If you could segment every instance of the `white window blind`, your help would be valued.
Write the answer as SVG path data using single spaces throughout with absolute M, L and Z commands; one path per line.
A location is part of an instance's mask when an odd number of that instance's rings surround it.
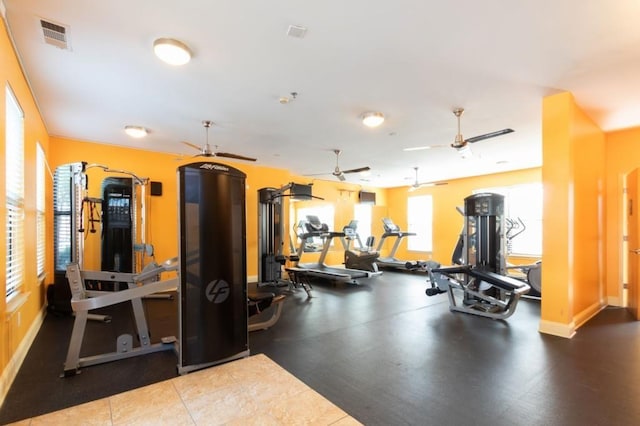
M 45 155 L 41 145 L 37 142 L 36 157 L 36 161 L 37 165 L 36 170 L 36 199 L 37 221 L 36 225 L 37 233 L 37 274 L 40 278 L 44 274 L 45 270 L 46 249 L 45 216 L 46 212 L 45 207 L 45 194 L 46 186 L 45 176 L 46 170 Z
M 10 87 L 6 85 L 6 160 L 5 168 L 6 180 L 6 295 L 7 301 L 17 294 L 24 279 L 24 115 Z

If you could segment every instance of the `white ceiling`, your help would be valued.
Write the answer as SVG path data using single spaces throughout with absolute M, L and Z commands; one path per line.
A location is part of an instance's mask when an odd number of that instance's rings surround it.
M 339 165 L 344 169 L 371 166 L 371 176 L 348 175 L 348 182 L 384 187 L 408 185 L 417 165 L 422 182 L 541 166 L 541 98 L 560 91 L 571 91 L 585 111 L 606 131 L 640 125 L 640 0 L 489 0 L 425 1 L 405 0 L 360 0 L 311 2 L 296 0 L 112 0 L 108 1 L 46 0 L 4 0 L 8 24 L 50 135 L 179 154 L 193 153 L 180 140 L 202 145 L 206 139 L 201 120 L 212 120 L 218 125 L 210 131 L 210 141 L 224 151 L 258 158 L 257 164 L 288 169 L 299 175 L 332 172 L 336 161 L 331 149 L 343 149 Z M 405 153 L 405 147 L 451 144 L 457 131 L 453 107 L 465 107 L 461 131 L 466 138 L 509 127 L 516 132 L 471 145 L 475 157 L 463 160 L 450 146 Z M 190 46 L 195 56 L 183 68 L 166 65 L 153 56 L 152 42 L 159 37 L 177 38 Z M 69 27 L 70 52 L 44 43 L 38 19 L 42 18 Z M 377 129 L 364 128 L 358 117 L 369 109 L 385 113 L 386 121 Z M 122 130 L 127 124 L 145 126 L 152 132 L 143 140 L 130 139 Z M 289 24 L 309 28 L 304 39 L 288 37 Z M 283 105 L 278 99 L 297 91 L 297 100 Z

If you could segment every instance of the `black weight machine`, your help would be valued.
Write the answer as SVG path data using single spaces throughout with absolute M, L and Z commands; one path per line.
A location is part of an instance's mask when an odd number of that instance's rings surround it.
M 462 312 L 497 319 L 506 319 L 514 313 L 520 297 L 528 292 L 530 287 L 527 283 L 507 276 L 505 256 L 506 244 L 506 235 L 504 211 L 504 195 L 489 193 L 482 193 L 467 197 L 464 201 L 464 225 L 462 234 L 453 256 L 454 266 L 442 267 L 437 264 L 432 264 L 428 267 L 430 286 L 425 292 L 429 296 L 444 293 L 448 294 L 451 311 Z
M 288 197 L 292 200 L 309 200 L 313 198 L 311 185 L 299 184 L 292 182 L 278 189 L 269 187 L 258 189 L 258 287 L 271 286 L 288 286 L 290 291 L 302 286 L 308 297 L 312 297 L 311 292 L 311 286 L 307 281 L 296 279 L 283 279 L 282 273 L 287 261 L 297 262 L 299 258 L 295 252 L 288 256 L 283 254 L 284 246 L 284 236 L 283 203 L 284 198 Z M 290 275 L 294 275 L 292 271 L 288 271 Z

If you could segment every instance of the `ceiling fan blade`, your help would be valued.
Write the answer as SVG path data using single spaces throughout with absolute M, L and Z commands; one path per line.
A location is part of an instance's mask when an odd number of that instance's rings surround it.
M 345 181 L 346 179 L 343 173 L 342 173 L 335 175 L 340 181 Z
M 470 143 L 474 143 L 483 140 L 495 137 L 514 132 L 514 130 L 509 128 L 505 128 L 505 129 L 477 136 L 466 139 L 465 142 Z
M 221 157 L 236 159 L 248 161 L 257 161 L 257 159 L 253 158 L 230 153 L 219 152 L 215 152 L 214 156 Z
M 343 170 L 342 173 L 356 173 L 368 171 L 370 170 L 370 167 L 366 166 L 367 167 L 363 167 L 354 169 L 347 170 Z
M 199 151 L 202 151 L 202 147 L 196 145 L 192 143 L 186 141 L 182 141 L 181 143 L 186 145 Z
M 428 182 L 417 184 L 421 187 L 429 187 L 446 185 L 449 183 L 440 181 L 438 182 Z

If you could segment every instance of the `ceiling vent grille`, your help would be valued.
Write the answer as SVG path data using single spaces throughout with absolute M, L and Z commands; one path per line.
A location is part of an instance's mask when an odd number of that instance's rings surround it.
M 41 26 L 45 43 L 49 44 L 62 49 L 69 50 L 68 35 L 68 28 L 64 26 L 40 19 Z
M 306 34 L 308 28 L 296 25 L 291 25 L 288 27 L 287 34 L 288 36 L 296 38 L 304 38 Z

